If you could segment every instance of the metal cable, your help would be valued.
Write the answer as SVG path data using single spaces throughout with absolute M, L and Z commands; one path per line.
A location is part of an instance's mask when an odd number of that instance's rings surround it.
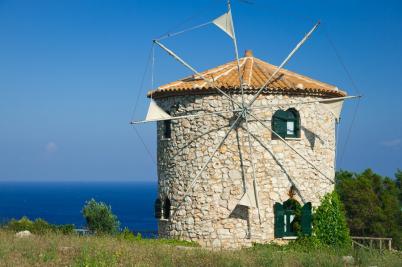
M 334 52 L 338 61 L 349 80 L 352 86 L 352 87 L 359 96 L 361 94 L 359 89 L 354 80 L 350 72 L 346 66 L 333 40 L 330 38 L 329 33 L 325 24 L 324 23 L 324 27 L 323 27 L 326 38 Z M 357 102 L 353 111 L 352 119 L 347 131 L 347 133 L 344 145 L 342 147 L 341 153 L 339 159 L 339 165 L 342 165 L 347 146 L 351 135 L 354 124 L 356 120 L 357 114 L 360 104 L 360 97 L 357 101 Z
M 358 110 L 360 105 L 360 98 L 359 98 L 356 103 L 354 111 L 353 110 L 352 120 L 348 129 L 347 136 L 346 134 L 346 139 L 344 145 L 342 149 L 342 152 L 340 156 L 340 160 L 339 165 L 342 165 L 344 157 L 348 143 L 349 140 L 352 132 L 352 129 L 356 119 Z
M 157 164 L 154 158 L 154 157 L 148 148 L 146 144 L 140 134 L 136 128 L 137 127 L 132 127 L 140 140 L 144 147 L 147 153 L 155 165 Z
M 204 14 L 208 11 L 210 10 L 211 6 L 215 5 L 215 3 L 214 3 L 205 7 L 201 12 L 197 12 L 184 20 L 181 22 L 177 24 L 169 30 L 157 38 L 155 39 L 159 39 L 170 34 L 172 31 L 182 26 L 192 20 Z
M 144 88 L 144 84 L 146 75 L 148 72 L 151 60 L 152 60 L 152 55 L 153 47 L 152 47 L 149 52 L 148 58 L 147 62 L 148 62 L 143 74 L 142 78 L 141 79 L 140 86 L 133 109 L 131 118 L 131 122 L 133 120 L 136 113 L 140 97 L 140 96 L 142 93 Z
M 167 34 L 156 39 L 157 40 L 159 41 L 165 39 L 179 35 L 184 33 L 190 31 L 206 26 L 212 23 L 210 20 L 209 22 L 203 23 L 199 25 L 188 28 L 185 29 L 177 32 Z

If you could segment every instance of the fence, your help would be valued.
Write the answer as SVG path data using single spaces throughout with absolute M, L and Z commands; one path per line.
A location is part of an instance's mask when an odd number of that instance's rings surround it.
M 373 249 L 381 249 L 379 250 L 385 249 L 392 250 L 392 238 L 372 237 L 351 237 L 352 239 L 352 246 L 354 247 L 355 245 L 366 248 Z

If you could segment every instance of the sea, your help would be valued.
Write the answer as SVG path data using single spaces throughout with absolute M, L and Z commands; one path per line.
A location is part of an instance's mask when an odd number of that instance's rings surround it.
M 120 223 L 122 229 L 126 227 L 136 233 L 140 233 L 145 237 L 156 237 L 157 231 L 157 222 L 154 216 L 153 208 L 157 193 L 157 182 L 0 182 L 0 223 L 4 223 L 13 218 L 18 219 L 25 215 L 32 220 L 37 218 L 41 218 L 52 224 L 74 224 L 76 228 L 85 228 L 85 221 L 81 212 L 85 202 L 93 198 L 98 201 L 101 201 L 111 206 L 113 212 L 117 217 Z

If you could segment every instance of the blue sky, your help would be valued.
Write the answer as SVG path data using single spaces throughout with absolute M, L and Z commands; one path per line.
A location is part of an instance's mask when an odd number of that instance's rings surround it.
M 0 180 L 143 180 L 154 181 L 156 177 L 155 163 L 156 141 L 154 125 L 140 126 L 138 130 L 150 151 L 149 155 L 129 123 L 138 94 L 141 100 L 134 115 L 137 120 L 145 115 L 148 101 L 144 94 L 150 87 L 150 74 L 146 72 L 144 87 L 140 87 L 153 39 L 169 31 L 179 30 L 211 20 L 225 11 L 225 1 L 215 0 L 183 1 L 95 1 L 53 0 L 22 1 L 0 0 Z M 345 72 L 329 40 L 335 45 L 336 50 L 364 98 L 360 102 L 350 135 L 349 133 L 357 101 L 350 101 L 345 104 L 339 135 L 337 167 L 358 172 L 369 167 L 384 175 L 392 176 L 398 167 L 402 168 L 402 1 L 296 1 L 292 0 L 272 1 L 255 0 L 252 5 L 233 0 L 233 13 L 240 52 L 252 48 L 256 57 L 278 65 L 293 47 L 319 18 L 322 22 L 321 27 L 291 61 L 286 68 L 335 85 L 351 94 L 358 94 Z M 213 25 L 164 41 L 167 45 L 200 70 L 210 68 L 233 59 L 233 50 L 229 38 Z M 156 50 L 155 84 L 162 84 L 189 74 L 187 70 L 160 50 Z

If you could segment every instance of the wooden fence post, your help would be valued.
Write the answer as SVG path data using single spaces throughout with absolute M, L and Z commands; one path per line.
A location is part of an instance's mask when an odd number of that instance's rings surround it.
M 392 250 L 392 238 L 378 237 L 356 237 L 352 236 L 352 248 L 354 248 L 356 244 L 357 245 L 361 247 L 363 247 L 367 249 L 377 249 L 381 250 L 385 249 Z M 388 242 L 388 249 L 387 246 L 387 240 Z M 379 242 L 379 245 L 377 245 L 377 242 Z M 359 241 L 361 242 L 359 244 L 358 240 Z

